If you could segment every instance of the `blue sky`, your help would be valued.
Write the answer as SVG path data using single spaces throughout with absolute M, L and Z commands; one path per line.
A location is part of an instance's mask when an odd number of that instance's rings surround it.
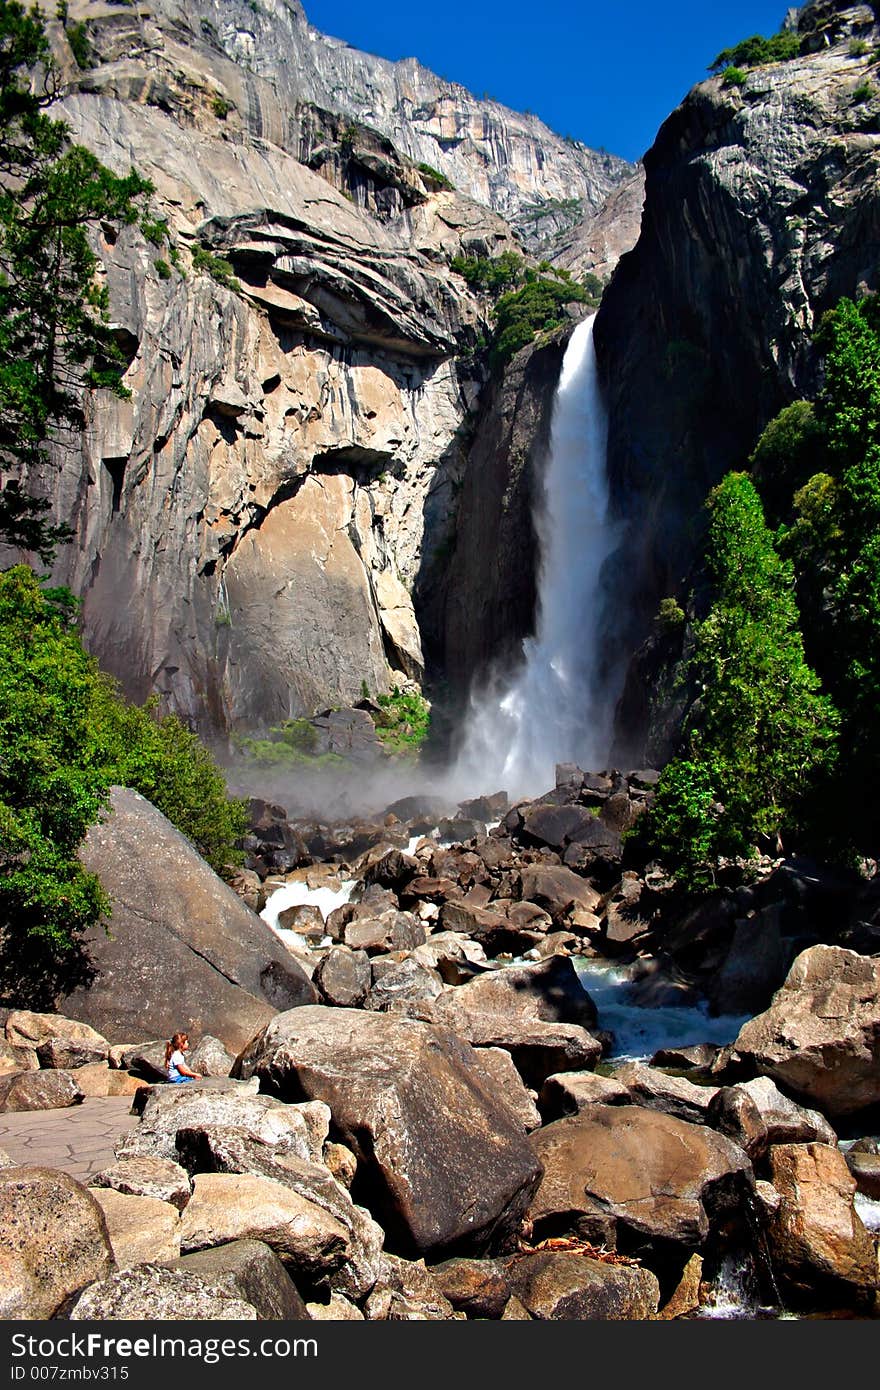
M 370 52 L 392 59 L 414 56 L 443 77 L 461 83 L 481 97 L 484 93 L 518 110 L 532 110 L 558 132 L 635 160 L 649 147 L 660 124 L 695 82 L 702 80 L 718 51 L 754 33 L 772 34 L 779 28 L 788 7 L 773 0 L 729 0 L 663 4 L 632 0 L 620 5 L 583 0 L 443 0 L 439 3 L 386 0 L 302 0 L 310 22 L 324 32 Z

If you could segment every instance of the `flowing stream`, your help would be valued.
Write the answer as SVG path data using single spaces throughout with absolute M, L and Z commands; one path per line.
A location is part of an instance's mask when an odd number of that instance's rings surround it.
M 593 340 L 594 315 L 576 326 L 566 351 L 554 402 L 543 499 L 535 518 L 540 554 L 536 634 L 523 643 L 523 663 L 503 689 L 494 688 L 472 698 L 465 738 L 455 771 L 461 784 L 477 788 L 504 787 L 512 797 L 538 794 L 554 784 L 555 762 L 572 761 L 589 770 L 606 765 L 613 703 L 601 679 L 598 658 L 602 605 L 601 568 L 618 541 L 618 528 L 609 521 L 606 457 L 607 422 L 599 384 Z

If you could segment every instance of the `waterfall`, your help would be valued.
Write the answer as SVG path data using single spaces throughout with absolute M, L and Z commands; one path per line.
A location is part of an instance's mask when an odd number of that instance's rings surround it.
M 512 797 L 538 794 L 553 786 L 555 763 L 571 761 L 587 769 L 605 767 L 610 742 L 612 703 L 598 670 L 601 609 L 600 571 L 618 539 L 618 528 L 609 522 L 606 459 L 607 423 L 599 385 L 593 340 L 594 316 L 577 325 L 565 353 L 554 402 L 543 494 L 535 520 L 540 552 L 536 633 L 523 643 L 523 662 L 503 688 L 494 687 L 472 696 L 463 746 L 456 765 L 456 782 L 477 790 L 506 789 Z

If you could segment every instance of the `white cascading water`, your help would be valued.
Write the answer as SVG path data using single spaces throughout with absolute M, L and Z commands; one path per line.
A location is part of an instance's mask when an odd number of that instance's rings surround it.
M 597 670 L 601 609 L 600 578 L 602 567 L 618 540 L 618 528 L 609 522 L 606 462 L 607 422 L 599 384 L 593 341 L 594 316 L 577 325 L 567 347 L 554 402 L 543 501 L 536 517 L 540 556 L 536 634 L 523 642 L 523 663 L 505 686 L 472 697 L 467 730 L 455 772 L 455 784 L 482 791 L 503 787 L 513 797 L 538 794 L 553 786 L 556 762 L 574 762 L 586 769 L 603 768 L 608 754 L 612 707 Z

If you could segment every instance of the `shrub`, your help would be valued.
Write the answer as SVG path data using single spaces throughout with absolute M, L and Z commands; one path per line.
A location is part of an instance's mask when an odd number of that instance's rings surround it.
M 472 288 L 489 294 L 495 297 L 521 283 L 525 274 L 525 261 L 523 257 L 514 252 L 507 251 L 495 258 L 460 256 L 453 258 L 450 264 L 452 270 L 461 275 Z
M 709 67 L 709 71 L 715 73 L 732 67 L 750 68 L 769 63 L 788 61 L 800 55 L 801 40 L 797 34 L 791 31 L 784 30 L 768 38 L 758 35 L 751 36 L 732 47 L 721 51 Z
M 744 86 L 747 80 L 747 73 L 738 67 L 732 66 L 725 69 L 722 80 L 725 87 L 740 87 Z
M 167 220 L 144 217 L 140 223 L 140 228 L 145 238 L 155 246 L 161 248 L 169 238 L 169 229 Z
M 427 163 L 422 162 L 417 165 L 418 170 L 428 181 L 433 183 L 443 190 L 450 191 L 454 191 L 455 186 L 448 178 L 448 177 Z
M 866 81 L 857 86 L 852 95 L 852 104 L 861 104 L 874 98 L 875 94 L 875 90 L 870 82 Z
M 193 267 L 196 272 L 205 272 L 220 285 L 237 292 L 240 288 L 240 284 L 235 276 L 233 267 L 230 262 L 209 252 L 205 248 L 197 246 L 193 249 L 192 257 Z
M 378 738 L 392 751 L 415 756 L 428 734 L 430 725 L 430 707 L 424 697 L 415 692 L 406 692 L 395 686 L 389 694 L 381 695 L 376 699 L 381 711 L 374 719 Z
M 218 93 L 213 97 L 211 105 L 213 113 L 219 120 L 225 120 L 230 112 L 233 108 L 233 104 L 227 99 Z
M 65 27 L 66 36 L 75 60 L 80 69 L 87 69 L 91 63 L 91 48 L 88 36 L 86 22 L 79 22 Z
M 866 40 L 858 38 L 852 38 L 849 43 L 848 50 L 850 56 L 855 58 L 865 56 L 869 51 L 869 46 Z
M 154 266 L 161 280 L 167 280 L 171 278 L 172 271 L 170 265 L 164 260 L 160 258 L 154 261 Z
M 590 303 L 589 295 L 582 286 L 564 278 L 549 279 L 527 271 L 525 284 L 519 289 L 502 296 L 498 301 L 494 309 L 495 335 L 490 352 L 490 362 L 495 369 L 504 365 L 513 355 L 531 342 L 539 332 L 551 332 L 565 323 L 564 305 L 573 302 Z

